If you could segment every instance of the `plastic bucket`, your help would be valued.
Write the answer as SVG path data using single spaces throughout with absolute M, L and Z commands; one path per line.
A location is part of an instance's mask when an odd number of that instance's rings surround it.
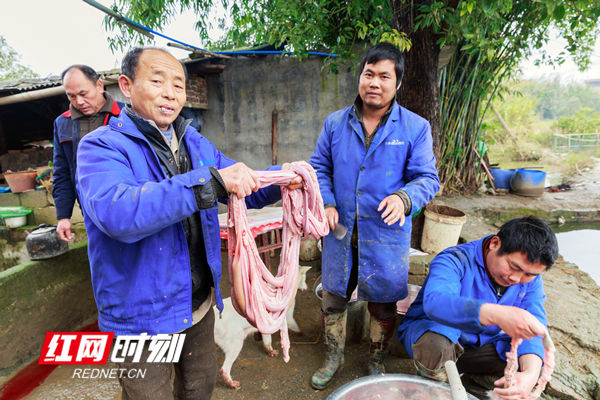
M 510 181 L 511 191 L 517 194 L 524 196 L 536 197 L 542 195 L 544 191 L 546 175 L 546 172 L 538 170 L 522 169 L 516 169 L 516 170 Z
M 459 210 L 451 207 L 440 205 L 428 205 L 424 211 L 425 220 L 421 242 L 421 249 L 426 252 L 435 254 L 447 248 L 457 244 L 461 233 L 462 227 L 466 221 L 466 214 Z
M 510 189 L 510 181 L 515 171 L 514 169 L 509 169 L 491 168 L 490 171 L 494 179 L 494 187 L 497 189 Z

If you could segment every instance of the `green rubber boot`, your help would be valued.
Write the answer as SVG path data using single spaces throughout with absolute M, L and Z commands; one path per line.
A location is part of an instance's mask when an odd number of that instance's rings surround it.
M 347 311 L 340 313 L 324 315 L 324 322 L 325 334 L 324 339 L 326 347 L 326 355 L 324 363 L 313 375 L 311 379 L 311 386 L 315 389 L 320 390 L 326 388 L 331 381 L 335 373 L 343 363 L 344 359 L 344 350 L 346 335 L 346 329 Z
M 395 316 L 392 317 L 385 320 L 378 320 L 371 315 L 370 320 L 370 344 L 369 348 L 370 352 L 370 356 L 368 364 L 368 371 L 369 375 L 377 375 L 385 373 L 384 360 L 387 354 L 390 340 L 394 333 L 395 321 Z

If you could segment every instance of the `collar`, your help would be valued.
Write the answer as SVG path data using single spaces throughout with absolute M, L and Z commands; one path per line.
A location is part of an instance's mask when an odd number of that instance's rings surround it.
M 357 96 L 353 105 L 354 112 L 359 122 L 363 123 L 363 101 L 359 94 Z M 382 121 L 386 121 L 387 119 L 390 115 L 396 101 L 394 99 L 390 104 L 388 108 L 382 116 L 380 120 L 380 122 Z
M 115 113 L 114 101 L 112 97 L 106 90 L 103 94 L 105 101 L 103 105 L 100 110 L 95 114 L 110 113 L 117 116 L 119 112 Z M 71 104 L 69 104 L 69 108 L 70 114 L 71 119 L 74 120 L 86 117 L 90 117 L 82 113 Z M 117 109 L 118 111 L 118 106 Z
M 158 127 L 154 121 L 146 119 L 140 116 L 134 111 L 130 105 L 126 105 L 123 110 L 126 115 L 132 120 L 141 133 L 146 134 L 150 132 L 158 132 L 162 137 L 164 134 Z M 187 120 L 180 115 L 178 115 L 176 119 L 169 127 L 169 129 L 173 129 L 173 134 L 175 134 L 178 140 L 180 140 L 191 122 L 191 120 Z

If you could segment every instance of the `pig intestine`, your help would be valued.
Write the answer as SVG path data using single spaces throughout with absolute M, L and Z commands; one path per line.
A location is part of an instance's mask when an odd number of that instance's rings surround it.
M 272 334 L 279 330 L 284 361 L 289 361 L 289 340 L 286 319 L 286 313 L 296 293 L 298 281 L 300 240 L 303 234 L 311 235 L 317 239 L 328 234 L 329 229 L 315 172 L 307 162 L 297 162 L 291 164 L 291 170 L 269 171 L 257 171 L 262 188 L 273 184 L 281 186 L 283 215 L 282 234 L 282 247 L 279 267 L 276 276 L 271 273 L 261 259 L 248 223 L 245 201 L 234 195 L 230 196 L 228 203 L 228 265 L 231 288 L 232 303 L 237 312 L 244 317 L 263 334 Z M 303 188 L 290 190 L 285 187 L 298 175 L 303 177 Z
M 537 399 L 544 390 L 551 377 L 555 364 L 555 347 L 550 336 L 548 331 L 546 331 L 543 340 L 545 351 L 545 356 L 544 365 L 536 386 L 531 394 L 525 399 L 532 400 Z M 516 384 L 514 378 L 518 365 L 518 360 L 517 349 L 523 339 L 512 339 L 511 344 L 511 350 L 506 353 L 507 358 L 507 362 L 505 370 L 505 388 L 510 388 Z

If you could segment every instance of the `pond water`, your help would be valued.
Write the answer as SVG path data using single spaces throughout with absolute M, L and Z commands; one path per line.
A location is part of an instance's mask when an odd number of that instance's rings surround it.
M 584 223 L 566 224 L 562 226 L 553 228 L 556 232 L 560 253 L 564 259 L 575 264 L 582 270 L 588 273 L 599 286 L 600 284 L 600 222 L 594 222 L 590 223 Z

